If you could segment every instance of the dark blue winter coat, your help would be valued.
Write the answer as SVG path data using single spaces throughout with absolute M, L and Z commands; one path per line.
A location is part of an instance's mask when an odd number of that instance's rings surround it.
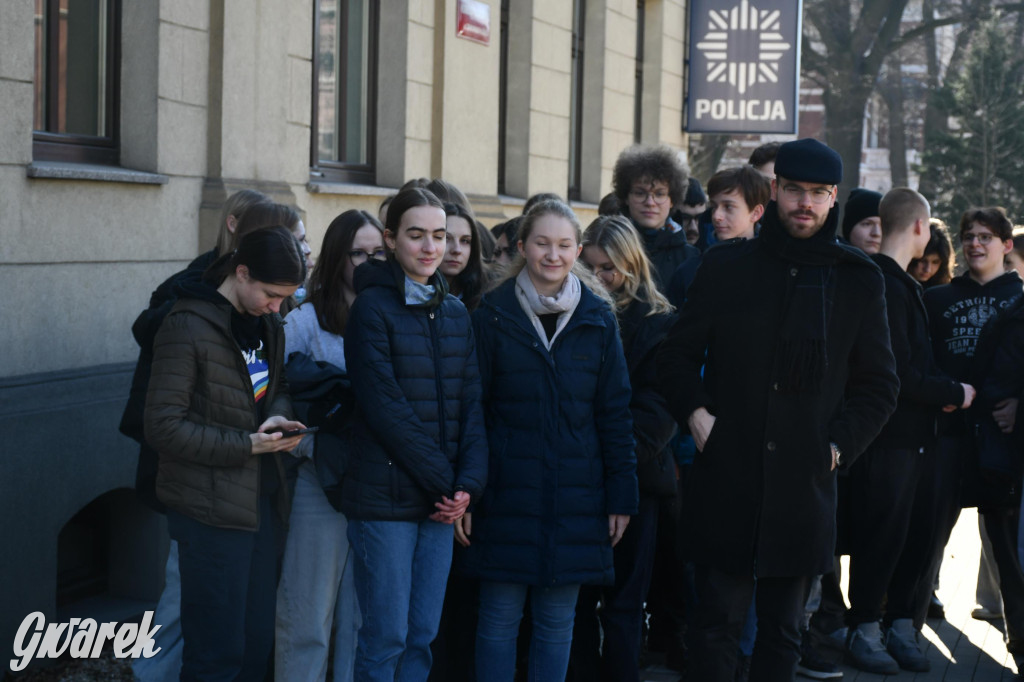
M 480 380 L 469 314 L 461 302 L 447 293 L 436 305 L 414 306 L 405 304 L 404 274 L 396 263 L 371 261 L 355 270 L 356 297 L 346 326 L 345 359 L 357 405 L 351 433 L 351 449 L 342 494 L 343 513 L 351 520 L 423 520 L 436 510 L 433 504 L 459 490 L 466 490 L 474 501 L 480 497 L 487 477 L 487 446 L 480 396 Z M 443 277 L 435 276 L 430 282 L 443 287 Z
M 513 278 L 486 296 L 472 317 L 478 345 L 490 455 L 487 491 L 473 510 L 471 544 L 465 555 L 464 572 L 484 580 L 546 586 L 566 584 L 611 584 L 614 578 L 612 551 L 608 534 L 608 514 L 637 514 L 638 496 L 628 374 L 615 320 L 609 306 L 584 287 L 579 305 L 548 352 L 516 297 Z

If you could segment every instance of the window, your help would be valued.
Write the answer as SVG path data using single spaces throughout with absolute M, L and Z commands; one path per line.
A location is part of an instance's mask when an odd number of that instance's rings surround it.
M 584 83 L 583 75 L 584 63 L 584 38 L 585 0 L 575 0 L 573 10 L 572 53 L 571 64 L 571 93 L 570 110 L 568 199 L 579 200 L 581 195 L 582 141 L 582 127 Z
M 115 165 L 119 162 L 118 136 L 120 42 L 120 0 L 35 0 L 34 155 L 35 160 L 54 160 Z
M 334 181 L 375 183 L 375 156 L 376 80 L 378 2 L 371 0 L 316 0 L 314 27 L 314 65 L 311 160 L 312 174 Z

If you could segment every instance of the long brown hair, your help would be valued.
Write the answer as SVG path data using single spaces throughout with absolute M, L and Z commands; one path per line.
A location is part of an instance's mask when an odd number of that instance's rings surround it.
M 377 218 L 367 211 L 351 209 L 337 216 L 330 224 L 325 234 L 318 259 L 310 277 L 307 303 L 313 305 L 320 327 L 330 333 L 343 336 L 349 314 L 349 305 L 343 290 L 345 265 L 350 262 L 350 253 L 356 233 L 365 226 L 372 226 L 383 234 L 383 227 Z

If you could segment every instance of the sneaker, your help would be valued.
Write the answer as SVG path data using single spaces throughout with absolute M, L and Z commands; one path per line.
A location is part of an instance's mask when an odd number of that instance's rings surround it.
M 851 630 L 847 647 L 847 655 L 852 665 L 863 671 L 883 675 L 893 675 L 899 673 L 900 667 L 888 652 L 882 640 L 880 625 L 875 623 L 864 623 Z
M 921 650 L 916 640 L 916 636 L 908 637 L 890 629 L 886 636 L 886 648 L 889 653 L 902 669 L 914 672 L 930 672 L 930 663 L 925 655 Z
M 832 663 L 824 658 L 814 649 L 809 632 L 804 631 L 801 644 L 801 657 L 797 667 L 797 674 L 813 679 L 821 680 L 838 679 L 843 678 L 843 673 Z
M 972 618 L 985 621 L 1000 621 L 1003 617 L 1003 613 L 992 611 L 987 608 L 979 606 L 973 609 L 971 613 Z

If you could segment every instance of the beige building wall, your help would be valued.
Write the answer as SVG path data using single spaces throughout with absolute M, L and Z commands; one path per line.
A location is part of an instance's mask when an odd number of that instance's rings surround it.
M 531 27 L 532 49 L 530 69 L 529 155 L 527 195 L 543 192 L 553 192 L 565 196 L 568 179 L 571 84 L 571 63 L 573 2 L 534 1 Z
M 35 2 L 0 1 L 0 291 L 4 292 L 0 330 L 0 426 L 13 436 L 7 449 L 18 456 L 0 458 L 0 499 L 10 524 L 0 525 L 0 546 L 25 550 L 0 554 L 0 575 L 12 577 L 0 587 L 0 641 L 11 641 L 24 615 L 38 609 L 53 621 L 61 564 L 57 534 L 85 506 L 115 495 L 109 537 L 137 537 L 109 559 L 108 597 L 154 601 L 162 583 L 166 548 L 160 516 L 142 511 L 132 491 L 139 445 L 117 432 L 138 352 L 130 327 L 157 285 L 214 244 L 223 199 L 240 188 L 257 189 L 301 209 L 315 253 L 332 218 L 352 207 L 375 213 L 381 201 L 409 178 L 443 176 L 466 191 L 486 225 L 519 213 L 526 197 L 539 191 L 566 195 L 569 175 L 573 0 L 514 0 L 510 1 L 506 126 L 500 131 L 501 0 L 490 0 L 490 45 L 479 45 L 456 36 L 456 0 L 379 0 L 375 185 L 330 182 L 310 171 L 315 0 L 121 0 L 120 167 L 33 160 Z M 646 0 L 644 88 L 635 94 L 636 0 L 586 0 L 580 201 L 573 203 L 584 225 L 596 215 L 596 201 L 610 190 L 610 171 L 620 151 L 634 141 L 634 97 L 644 101 L 640 139 L 684 148 L 681 124 L 683 0 Z M 505 136 L 504 192 L 499 196 L 498 141 Z
M 615 162 L 622 150 L 634 143 L 635 94 L 636 82 L 637 24 L 636 2 L 632 0 L 621 0 L 607 3 L 605 19 L 603 85 L 601 96 L 603 115 L 601 130 L 600 187 L 604 193 L 611 191 L 611 176 Z
M 349 207 L 376 212 L 380 201 L 408 178 L 445 176 L 487 207 L 482 214 L 488 225 L 520 211 L 522 198 L 547 190 L 565 195 L 568 179 L 573 1 L 521 0 L 511 3 L 507 129 L 499 132 L 500 0 L 490 0 L 491 38 L 487 47 L 456 36 L 456 0 L 397 0 L 381 3 L 377 111 L 377 185 L 371 186 L 326 182 L 309 174 L 314 2 L 284 3 L 274 0 L 192 0 L 184 2 L 123 3 L 122 162 L 126 170 L 32 163 L 33 4 L 4 3 L 0 11 L 0 282 L 7 294 L 0 377 L 134 361 L 137 350 L 128 329 L 156 284 L 214 243 L 221 201 L 237 188 L 254 187 L 301 208 L 315 250 L 330 220 Z M 620 151 L 634 141 L 636 6 L 633 0 L 591 0 L 587 3 L 584 84 L 582 216 L 610 189 L 611 170 Z M 647 0 L 641 140 L 683 148 L 682 117 L 684 0 Z M 498 138 L 506 135 L 506 197 L 498 197 Z

